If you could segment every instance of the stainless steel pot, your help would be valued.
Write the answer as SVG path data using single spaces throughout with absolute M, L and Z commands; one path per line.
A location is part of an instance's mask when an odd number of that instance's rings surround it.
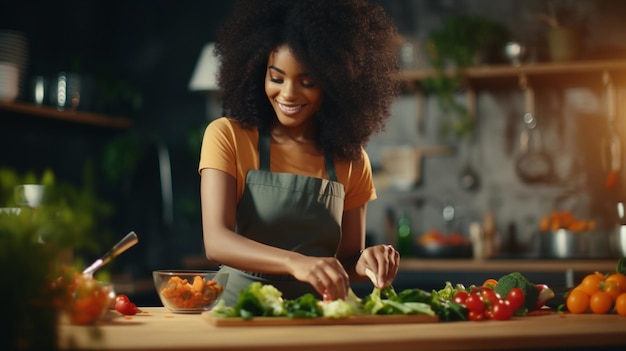
M 603 258 L 607 258 L 611 257 L 610 242 L 610 233 L 600 232 L 601 231 L 572 232 L 564 229 L 560 229 L 552 232 L 543 232 L 538 234 L 539 238 L 540 257 L 545 258 L 572 259 Z
M 611 248 L 613 253 L 619 257 L 626 257 L 626 225 L 618 225 L 614 231 L 611 236 L 610 241 Z

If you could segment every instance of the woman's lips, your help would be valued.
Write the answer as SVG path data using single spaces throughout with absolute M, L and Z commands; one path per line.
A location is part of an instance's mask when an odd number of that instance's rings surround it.
M 300 111 L 301 111 L 304 106 L 305 105 L 287 105 L 279 103 L 278 102 L 278 106 L 281 111 L 282 112 L 286 115 L 292 115 L 296 114 Z

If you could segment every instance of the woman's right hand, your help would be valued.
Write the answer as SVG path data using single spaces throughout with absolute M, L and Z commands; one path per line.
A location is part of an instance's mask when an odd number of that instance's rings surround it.
M 319 257 L 301 256 L 292 260 L 289 265 L 292 269 L 291 273 L 297 280 L 309 283 L 322 296 L 330 300 L 342 299 L 346 300 L 350 287 L 350 283 L 349 276 L 340 262 L 335 257 Z

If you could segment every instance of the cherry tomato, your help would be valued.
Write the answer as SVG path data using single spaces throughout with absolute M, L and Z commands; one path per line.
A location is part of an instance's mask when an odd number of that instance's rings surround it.
M 468 320 L 473 321 L 483 321 L 487 319 L 487 318 L 485 314 L 481 312 L 477 312 L 473 311 L 470 310 L 468 314 Z
M 116 294 L 115 302 L 117 303 L 119 301 L 130 301 L 128 297 L 129 296 L 127 296 L 123 294 L 118 294 L 117 296 Z
M 465 304 L 469 311 L 472 312 L 481 314 L 485 310 L 485 306 L 481 297 L 476 293 L 472 293 L 465 299 Z
M 115 310 L 125 315 L 133 315 L 137 314 L 138 310 L 135 304 L 129 300 L 121 298 L 122 299 L 117 300 L 115 304 Z
M 511 308 L 515 311 L 519 309 L 524 306 L 525 300 L 525 295 L 522 289 L 518 287 L 515 287 L 510 290 L 507 295 L 506 300 L 511 304 Z
M 469 295 L 469 293 L 464 291 L 460 291 L 456 293 L 453 298 L 453 302 L 454 302 L 458 304 L 465 304 L 465 302 L 467 298 Z
M 501 299 L 495 304 L 491 306 L 491 315 L 492 319 L 499 320 L 508 320 L 512 318 L 515 311 L 510 304 L 508 300 Z
M 485 287 L 481 287 L 480 290 L 480 295 L 482 299 L 488 306 L 492 306 L 496 304 L 501 297 L 494 290 L 490 288 Z

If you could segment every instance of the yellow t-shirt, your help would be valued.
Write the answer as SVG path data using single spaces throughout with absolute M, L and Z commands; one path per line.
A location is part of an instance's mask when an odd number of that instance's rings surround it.
M 243 129 L 238 122 L 229 118 L 223 117 L 211 122 L 207 127 L 204 134 L 199 165 L 199 171 L 206 168 L 218 169 L 236 177 L 238 202 L 241 198 L 245 185 L 247 170 L 259 168 L 258 141 L 258 129 Z M 362 205 L 376 198 L 376 192 L 373 184 L 371 167 L 368 155 L 363 148 L 361 160 L 350 162 L 343 161 L 335 162 L 337 181 L 344 185 L 345 193 L 344 210 L 349 210 Z M 291 147 L 286 147 L 277 143 L 270 143 L 270 171 L 296 174 L 327 179 L 323 156 L 307 154 Z

